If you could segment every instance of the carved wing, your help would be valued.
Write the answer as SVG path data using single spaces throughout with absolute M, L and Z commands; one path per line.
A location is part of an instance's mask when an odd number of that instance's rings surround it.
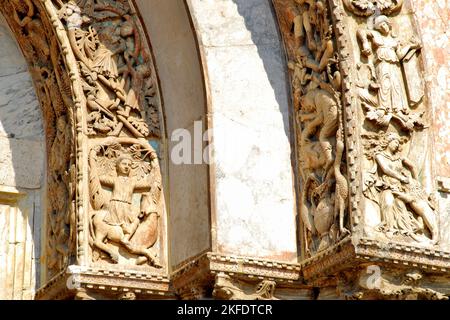
M 114 165 L 113 161 L 105 157 L 98 157 L 95 153 L 91 151 L 89 158 L 89 164 L 90 168 L 89 177 L 89 183 L 91 204 L 94 210 L 98 210 L 104 207 L 109 201 L 109 194 L 102 188 L 100 180 L 100 176 L 105 175 L 110 175 L 112 170 L 114 169 Z

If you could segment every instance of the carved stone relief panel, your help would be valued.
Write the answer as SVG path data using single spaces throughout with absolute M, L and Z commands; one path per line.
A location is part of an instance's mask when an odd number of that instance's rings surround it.
M 89 188 L 91 209 L 89 220 L 89 241 L 92 251 L 92 260 L 98 264 L 105 264 L 116 263 L 130 265 L 143 265 L 161 269 L 161 258 L 165 260 L 161 245 L 161 229 L 163 210 L 162 181 L 156 152 L 149 144 L 135 139 L 126 138 L 110 139 L 92 142 L 89 155 Z
M 424 83 L 422 77 L 422 46 L 411 17 L 401 11 L 399 15 L 390 11 L 377 10 L 369 17 L 359 18 L 349 15 L 344 21 L 349 21 L 350 41 L 353 48 L 352 56 L 355 62 L 353 70 L 356 80 L 353 93 L 361 125 L 358 129 L 364 154 L 361 160 L 362 189 L 363 195 L 362 208 L 363 214 L 364 234 L 370 237 L 382 238 L 386 241 L 392 241 L 413 244 L 436 245 L 439 241 L 439 217 L 430 168 L 430 157 L 432 153 L 430 146 L 430 111 L 427 105 Z M 402 7 L 399 1 L 398 11 Z
M 44 116 L 48 161 L 48 209 L 46 221 L 46 280 L 50 279 L 71 264 L 107 267 L 135 266 L 162 273 L 167 268 L 165 237 L 166 222 L 163 190 L 164 152 L 162 112 L 156 73 L 147 39 L 131 1 L 73 0 L 67 1 L 1 0 L 0 4 L 29 64 Z
M 285 42 L 286 49 L 289 61 L 288 66 L 291 73 L 297 148 L 297 158 L 300 194 L 301 240 L 304 248 L 303 256 L 308 257 L 329 247 L 350 233 L 348 228 L 347 207 L 349 192 L 346 170 L 345 143 L 341 97 L 342 76 L 339 67 L 339 59 L 336 49 L 335 36 L 327 1 L 304 0 L 290 1 L 274 1 Z
M 308 0 L 284 1 L 274 1 L 284 39 L 291 72 L 294 110 L 297 132 L 298 163 L 302 239 L 306 255 L 321 251 L 337 241 L 350 230 L 360 236 L 414 245 L 439 246 L 440 220 L 435 194 L 436 183 L 431 170 L 432 138 L 429 128 L 432 124 L 423 77 L 422 46 L 412 16 L 402 6 L 404 1 L 318 1 Z

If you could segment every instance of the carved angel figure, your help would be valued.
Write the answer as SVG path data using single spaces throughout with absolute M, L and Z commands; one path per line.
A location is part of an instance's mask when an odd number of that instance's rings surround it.
M 130 252 L 139 256 L 137 263 L 141 264 L 148 260 L 150 264 L 156 267 L 160 267 L 155 258 L 148 249 L 156 242 L 158 209 L 157 204 L 161 188 L 156 165 L 132 157 L 133 151 L 135 156 L 141 152 L 136 146 L 127 149 L 119 145 L 112 145 L 103 150 L 101 146 L 97 146 L 91 150 L 89 161 L 90 167 L 90 183 L 91 203 L 95 211 L 92 217 L 92 231 L 93 237 L 92 244 L 110 255 L 114 262 L 118 263 L 118 254 L 106 242 L 111 241 L 121 245 Z M 141 198 L 141 207 L 137 213 L 132 204 L 134 194 L 147 192 Z M 138 228 L 147 228 L 148 234 L 142 238 L 142 233 Z M 156 155 L 151 148 L 149 156 L 154 159 Z M 110 196 L 102 187 L 107 187 L 111 189 Z M 137 233 L 140 238 L 135 240 Z M 152 219 L 148 216 L 154 213 Z M 145 219 L 151 219 L 150 223 Z
M 375 63 L 376 77 L 379 85 L 378 94 L 378 108 L 390 113 L 408 113 L 408 104 L 402 72 L 400 66 L 402 59 L 412 50 L 420 48 L 420 44 L 414 41 L 404 46 L 401 45 L 397 39 L 392 36 L 391 31 L 391 24 L 386 16 L 382 15 L 375 18 L 374 25 L 375 30 L 358 30 L 358 36 L 362 44 L 362 54 L 369 57 L 371 50 L 370 41 L 375 49 Z
M 400 155 L 401 138 L 395 133 L 389 133 L 381 138 L 381 142 L 373 150 L 374 167 L 370 172 L 369 177 L 366 182 L 365 196 L 379 204 L 382 219 L 381 224 L 378 226 L 378 230 L 385 231 L 388 236 L 399 234 L 409 236 L 417 241 L 422 241 L 424 237 L 419 237 L 417 233 L 423 233 L 427 227 L 433 243 L 437 243 L 438 239 L 438 231 L 436 217 L 433 205 L 429 198 L 426 194 L 417 178 L 417 173 L 414 164 L 408 159 Z

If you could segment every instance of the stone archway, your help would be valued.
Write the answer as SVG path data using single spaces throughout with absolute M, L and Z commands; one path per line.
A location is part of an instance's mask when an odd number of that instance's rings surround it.
M 127 1 L 102 2 L 86 1 L 14 1 L 1 1 L 1 9 L 27 60 L 42 110 L 47 144 L 48 208 L 44 214 L 45 220 L 43 264 L 43 284 L 47 285 L 38 293 L 38 297 L 48 298 L 58 294 L 63 298 L 65 290 L 51 290 L 55 283 L 64 285 L 68 276 L 64 273 L 70 265 L 81 266 L 94 273 L 110 265 L 119 273 L 125 268 L 133 273 L 148 272 L 165 281 L 168 270 L 167 241 L 167 219 L 163 185 L 166 156 L 164 120 L 157 75 L 149 45 L 133 4 Z M 164 284 L 150 287 L 163 293 L 168 290 Z

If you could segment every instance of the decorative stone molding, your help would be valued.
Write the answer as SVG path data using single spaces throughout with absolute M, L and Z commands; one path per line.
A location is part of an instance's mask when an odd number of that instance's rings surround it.
M 175 288 L 181 297 L 199 297 L 213 289 L 217 289 L 218 296 L 223 294 L 223 290 L 217 287 L 212 288 L 211 284 L 217 280 L 221 283 L 227 279 L 232 282 L 240 282 L 244 281 L 246 287 L 249 286 L 254 290 L 261 282 L 268 283 L 276 282 L 278 286 L 293 288 L 301 287 L 303 289 L 305 286 L 301 284 L 300 273 L 300 266 L 297 264 L 291 264 L 283 262 L 219 254 L 210 252 L 207 252 L 202 255 L 178 267 L 171 275 L 171 279 Z M 235 289 L 239 292 L 244 289 Z
M 118 287 L 132 285 L 133 274 L 143 273 L 161 285 L 157 289 L 143 281 L 142 291 L 169 291 L 166 281 L 168 272 L 165 204 L 160 161 L 164 161 L 165 155 L 154 151 L 161 145 L 164 129 L 160 95 L 149 45 L 133 4 L 129 1 L 1 0 L 0 6 L 29 64 L 44 115 L 48 160 L 48 203 L 46 239 L 46 283 L 52 283 L 51 277 L 62 278 L 58 274 L 72 264 L 96 270 L 112 270 L 126 276 L 120 277 Z M 89 273 L 80 276 L 97 289 L 101 289 L 108 276 Z M 47 296 L 41 291 L 37 296 Z
M 18 200 L 27 194 L 18 190 L 14 187 L 4 186 L 0 186 L 0 203 L 5 204 L 13 204 L 13 205 L 17 204 Z
M 210 263 L 210 270 L 217 272 L 222 272 L 228 274 L 244 274 L 250 277 L 262 277 L 268 279 L 279 279 L 282 281 L 295 281 L 299 279 L 299 273 L 300 269 L 298 264 L 292 264 L 281 262 L 259 259 L 218 254 L 214 253 L 209 253 L 208 256 Z
M 450 269 L 450 252 L 436 250 L 432 250 L 418 246 L 393 244 L 389 245 L 368 239 L 360 239 L 359 242 L 344 241 L 335 248 L 330 249 L 313 258 L 304 261 L 301 264 L 302 275 L 307 283 L 321 283 L 326 280 L 326 275 L 338 274 L 340 272 L 362 265 L 370 263 L 376 264 L 381 263 L 392 268 L 397 268 L 401 269 L 410 268 L 416 268 L 428 273 L 439 275 L 445 277 L 448 273 Z
M 162 276 L 152 275 L 146 272 L 115 271 L 106 269 L 94 268 L 85 268 L 78 266 L 71 266 L 38 291 L 35 298 L 40 300 L 55 299 L 81 298 L 84 295 L 89 296 L 94 299 L 118 299 L 124 294 L 129 293 L 135 295 L 137 299 L 146 299 L 154 297 L 169 298 L 173 298 L 174 296 L 171 290 L 168 276 Z

